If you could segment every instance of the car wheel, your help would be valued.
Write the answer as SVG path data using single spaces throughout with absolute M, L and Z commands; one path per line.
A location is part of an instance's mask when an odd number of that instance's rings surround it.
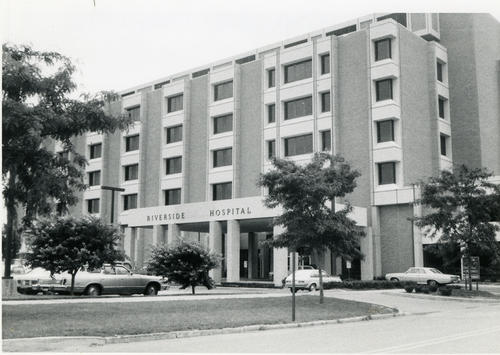
M 317 288 L 316 283 L 315 285 L 314 283 L 309 286 L 309 291 L 312 292 L 316 291 Z
M 435 288 L 437 288 L 439 285 L 437 281 L 433 280 L 430 280 L 427 282 L 428 286 Z
M 390 281 L 395 282 L 399 282 L 399 279 L 394 277 L 390 279 Z
M 153 284 L 149 284 L 146 288 L 144 292 L 144 295 L 149 296 L 156 296 L 158 293 L 158 288 L 157 286 Z
M 86 289 L 84 293 L 89 296 L 98 296 L 101 294 L 101 290 L 99 286 L 97 285 L 89 285 Z

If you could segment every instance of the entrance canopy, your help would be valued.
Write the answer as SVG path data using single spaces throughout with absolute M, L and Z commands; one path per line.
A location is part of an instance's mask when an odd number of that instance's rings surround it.
M 168 206 L 159 206 L 127 210 L 122 212 L 119 217 L 119 224 L 131 227 L 146 227 L 158 225 L 195 223 L 215 221 L 238 220 L 244 220 L 270 218 L 278 216 L 282 213 L 282 208 L 278 208 L 270 209 L 264 206 L 262 196 L 223 200 L 192 203 Z M 366 208 L 358 207 L 354 207 L 349 217 L 353 219 L 360 226 L 367 227 L 367 212 Z M 336 204 L 336 210 L 344 208 L 344 204 Z

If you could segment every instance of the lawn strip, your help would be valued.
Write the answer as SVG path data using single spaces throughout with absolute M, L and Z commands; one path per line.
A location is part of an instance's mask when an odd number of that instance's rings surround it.
M 3 322 L 2 333 L 3 339 L 56 336 L 103 336 L 126 335 L 199 329 L 214 329 L 259 324 L 268 324 L 287 323 L 291 321 L 291 297 L 278 298 L 220 299 L 192 301 L 172 301 L 125 303 L 96 303 L 25 305 L 6 305 L 2 307 Z M 324 304 L 320 306 L 318 297 L 305 295 L 297 297 L 297 321 L 302 322 L 345 318 L 370 314 L 391 313 L 391 309 L 376 305 L 326 297 Z

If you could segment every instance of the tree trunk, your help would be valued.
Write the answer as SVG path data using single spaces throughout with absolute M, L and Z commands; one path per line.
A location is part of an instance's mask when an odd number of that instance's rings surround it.
M 16 202 L 13 193 L 15 187 L 16 173 L 14 168 L 9 173 L 8 190 L 6 194 L 7 220 L 6 243 L 5 267 L 4 278 L 8 279 L 11 278 L 11 264 L 13 256 L 12 253 L 12 247 L 15 236 L 17 232 L 16 227 L 15 229 L 17 219 Z
M 195 285 L 191 285 L 192 289 L 192 294 L 195 295 Z
M 324 302 L 324 298 L 323 285 L 323 281 L 321 265 L 321 261 L 320 260 L 318 261 L 319 267 L 319 284 L 320 298 L 320 302 L 318 303 L 323 304 Z M 320 256 L 319 259 L 321 258 Z
M 71 285 L 70 292 L 71 296 L 74 296 L 74 287 L 76 272 L 74 274 L 72 271 L 71 276 Z

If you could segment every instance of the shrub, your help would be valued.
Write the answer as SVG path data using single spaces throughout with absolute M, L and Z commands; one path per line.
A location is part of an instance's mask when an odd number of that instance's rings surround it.
M 406 292 L 411 293 L 412 293 L 415 288 L 414 286 L 405 286 L 404 288 Z
M 322 288 L 326 289 L 345 288 L 358 290 L 365 289 L 385 289 L 404 288 L 407 286 L 415 287 L 416 284 L 413 282 L 394 282 L 386 280 L 371 280 L 367 281 L 355 280 L 348 280 L 350 281 L 324 283 Z
M 438 289 L 440 295 L 445 296 L 450 296 L 452 293 L 452 288 L 444 286 L 445 287 L 439 287 L 439 291 Z
M 431 292 L 436 292 L 438 290 L 438 286 L 432 285 L 428 285 L 428 290 Z

